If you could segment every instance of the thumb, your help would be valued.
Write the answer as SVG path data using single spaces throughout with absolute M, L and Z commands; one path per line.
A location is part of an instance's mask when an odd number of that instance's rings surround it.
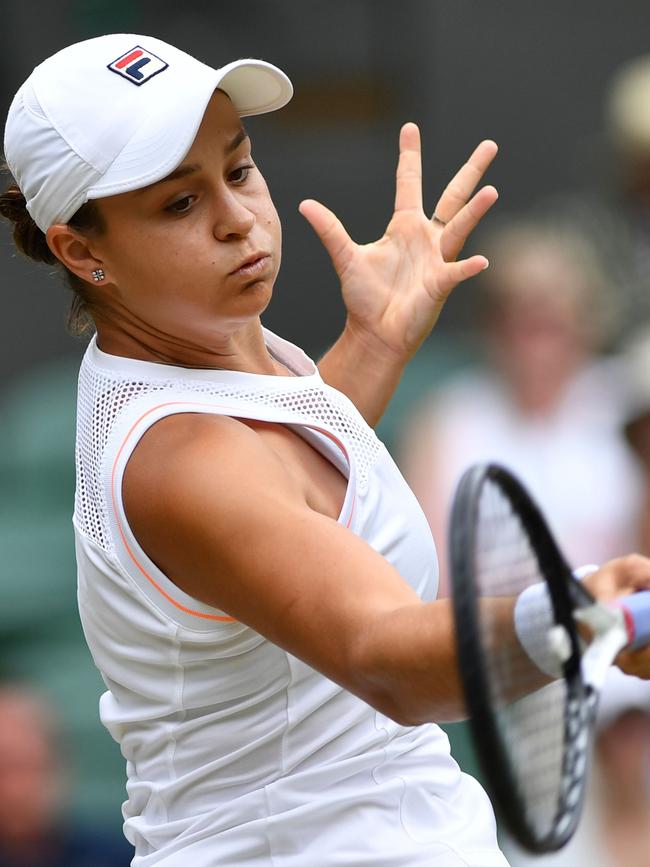
M 315 200 L 308 199 L 301 202 L 299 206 L 299 211 L 312 227 L 320 239 L 331 258 L 336 271 L 340 276 L 352 257 L 355 246 L 341 222 L 333 212 Z

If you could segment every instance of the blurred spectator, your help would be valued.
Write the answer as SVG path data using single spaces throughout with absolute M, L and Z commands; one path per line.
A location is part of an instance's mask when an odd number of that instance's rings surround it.
M 51 708 L 40 695 L 22 686 L 0 685 L 0 867 L 128 867 L 132 853 L 126 841 L 67 826 L 64 818 L 66 803 L 67 771 L 65 757 Z
M 622 356 L 625 371 L 628 406 L 625 422 L 625 433 L 628 441 L 639 460 L 643 482 L 643 499 L 640 520 L 640 552 L 650 554 L 650 326 L 638 330 L 628 341 Z
M 597 165 L 592 165 L 592 176 L 585 179 L 587 187 L 583 190 L 550 197 L 539 204 L 539 212 L 557 229 L 568 227 L 583 234 L 592 244 L 600 260 L 599 265 L 621 304 L 620 330 L 622 338 L 641 321 L 650 321 L 650 53 L 632 59 L 621 65 L 612 77 L 604 95 L 603 140 Z M 591 164 L 582 152 L 579 157 L 582 166 Z
M 431 524 L 441 560 L 441 593 L 446 593 L 445 544 L 448 509 L 458 478 L 470 464 L 485 461 L 502 462 L 520 476 L 540 503 L 570 562 L 575 565 L 603 561 L 637 547 L 636 528 L 640 497 L 638 468 L 621 434 L 624 405 L 619 366 L 612 360 L 595 359 L 610 330 L 612 311 L 587 246 L 566 231 L 559 235 L 533 222 L 520 220 L 504 224 L 482 246 L 491 262 L 480 290 L 485 307 L 482 333 L 488 355 L 484 367 L 457 376 L 436 392 L 426 396 L 401 440 L 402 468 Z
M 625 675 L 613 667 L 606 682 L 598 715 L 594 756 L 581 822 L 574 836 L 562 850 L 551 855 L 539 857 L 530 856 L 511 843 L 504 843 L 504 849 L 512 867 L 650 867 L 650 684 Z

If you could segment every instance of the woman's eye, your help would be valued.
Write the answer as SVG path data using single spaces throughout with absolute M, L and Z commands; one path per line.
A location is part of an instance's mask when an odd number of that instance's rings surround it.
M 188 195 L 172 203 L 164 209 L 174 213 L 184 213 L 190 209 L 194 200 L 194 196 Z
M 238 168 L 231 172 L 230 176 L 230 180 L 235 183 L 243 183 L 247 179 L 250 172 L 253 167 L 252 165 L 246 165 Z

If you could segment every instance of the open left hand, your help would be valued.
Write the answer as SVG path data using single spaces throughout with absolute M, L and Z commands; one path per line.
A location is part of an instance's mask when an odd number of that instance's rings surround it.
M 480 255 L 456 261 L 468 237 L 499 195 L 494 187 L 486 186 L 470 197 L 498 151 L 496 144 L 488 140 L 481 143 L 447 186 L 434 209 L 435 218 L 428 218 L 423 209 L 420 134 L 416 124 L 408 123 L 402 127 L 400 135 L 400 153 L 396 177 L 395 211 L 382 238 L 370 244 L 359 245 L 352 240 L 338 218 L 322 204 L 313 200 L 303 200 L 299 209 L 321 239 L 330 256 L 341 282 L 343 298 L 348 312 L 347 327 L 355 330 L 359 336 L 380 344 L 405 361 L 410 358 L 433 327 L 450 292 L 459 282 L 475 275 L 488 265 L 486 258 Z

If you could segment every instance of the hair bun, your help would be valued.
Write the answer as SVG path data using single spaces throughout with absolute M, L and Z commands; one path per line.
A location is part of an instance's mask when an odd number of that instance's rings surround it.
M 0 213 L 6 218 L 14 222 L 19 220 L 22 212 L 26 210 L 26 202 L 24 197 L 17 185 L 12 184 L 0 198 Z

